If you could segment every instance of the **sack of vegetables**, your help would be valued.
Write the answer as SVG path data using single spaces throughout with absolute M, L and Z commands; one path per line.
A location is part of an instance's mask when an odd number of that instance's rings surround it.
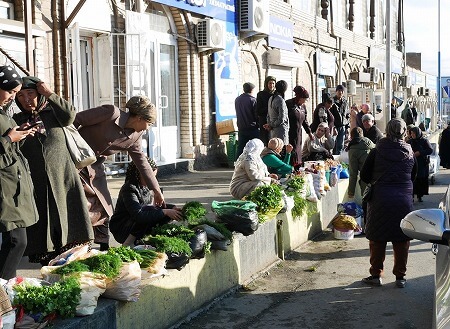
M 239 232 L 246 236 L 253 234 L 258 229 L 259 221 L 258 214 L 256 210 L 256 204 L 250 201 L 234 200 L 222 202 L 213 201 L 211 205 L 212 210 L 216 213 L 218 222 L 224 223 L 229 230 Z

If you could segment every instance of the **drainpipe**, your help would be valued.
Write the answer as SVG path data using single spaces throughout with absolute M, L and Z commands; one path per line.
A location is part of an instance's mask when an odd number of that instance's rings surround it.
M 52 35 L 53 57 L 54 77 L 55 93 L 60 95 L 61 91 L 61 84 L 59 79 L 60 77 L 60 62 L 59 51 L 58 33 L 59 29 L 58 18 L 57 12 L 58 0 L 52 0 L 51 5 L 52 30 Z
M 338 48 L 339 56 L 338 62 L 337 83 L 335 84 L 341 84 L 342 74 L 342 38 L 339 37 L 335 35 L 334 30 L 333 6 L 333 1 L 331 0 L 330 1 L 330 33 L 331 37 L 335 38 L 338 44 Z

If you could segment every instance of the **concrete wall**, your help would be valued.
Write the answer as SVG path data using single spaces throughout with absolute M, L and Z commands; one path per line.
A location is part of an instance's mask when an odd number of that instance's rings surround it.
M 312 216 L 295 218 L 289 213 L 278 214 L 275 218 L 260 225 L 257 231 L 253 235 L 247 236 L 240 234 L 234 234 L 234 239 L 227 251 L 213 251 L 204 258 L 191 260 L 181 271 L 169 270 L 169 275 L 153 279 L 143 279 L 141 285 L 142 289 L 140 299 L 137 303 L 125 303 L 101 298 L 95 313 L 91 316 L 56 322 L 54 328 L 78 329 L 89 328 L 110 329 L 119 328 L 148 329 L 146 328 L 159 329 L 167 328 L 179 322 L 224 294 L 253 279 L 266 269 L 275 263 L 288 252 L 306 242 L 326 228 L 336 213 L 336 204 L 344 201 L 349 180 L 341 180 L 337 186 L 332 188 L 317 204 L 309 204 L 317 210 Z

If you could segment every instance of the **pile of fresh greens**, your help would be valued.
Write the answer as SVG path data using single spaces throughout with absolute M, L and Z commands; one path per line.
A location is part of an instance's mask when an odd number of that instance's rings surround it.
M 268 185 L 263 185 L 256 188 L 246 197 L 246 201 L 251 201 L 257 205 L 257 211 L 261 214 L 265 214 L 271 210 L 279 207 L 282 200 L 282 194 L 281 189 L 279 185 L 273 184 Z
M 191 238 L 195 236 L 195 232 L 191 229 L 187 227 L 182 225 L 170 224 L 165 224 L 163 225 L 154 227 L 152 230 L 152 236 L 161 235 L 169 237 L 176 237 L 184 240 L 188 242 Z
M 286 182 L 286 186 L 285 193 L 294 199 L 294 206 L 291 211 L 294 218 L 300 217 L 304 212 L 308 204 L 307 200 L 300 196 L 300 192 L 304 187 L 305 181 L 304 177 L 300 176 L 293 176 Z
M 60 267 L 52 271 L 52 273 L 63 275 L 68 275 L 73 273 L 77 273 L 81 271 L 86 271 L 103 274 L 109 278 L 113 278 L 117 276 L 123 263 L 121 258 L 117 255 L 109 252 L 106 254 L 101 254 L 97 255 L 84 259 L 80 260 L 76 260 Z
M 76 277 L 67 277 L 60 281 L 48 286 L 42 286 L 36 287 L 25 283 L 15 285 L 14 288 L 16 294 L 13 301 L 14 305 L 21 305 L 27 313 L 36 314 L 40 314 L 41 318 L 37 321 L 40 322 L 48 315 L 54 314 L 63 318 L 74 317 L 76 313 L 76 308 L 81 298 L 81 290 L 79 282 Z
M 189 256 L 192 256 L 192 251 L 189 245 L 189 243 L 182 239 L 175 237 L 170 237 L 161 235 L 151 236 L 150 235 L 143 238 L 144 243 L 149 244 L 154 247 L 155 247 L 156 251 L 160 252 L 173 253 L 183 253 Z
M 182 214 L 189 224 L 194 224 L 198 223 L 199 220 L 205 216 L 207 212 L 206 209 L 200 202 L 196 201 L 190 201 L 185 204 L 182 209 Z
M 138 253 L 142 260 L 140 263 L 140 267 L 144 269 L 150 268 L 156 261 L 156 260 L 160 258 L 162 254 L 157 252 L 153 250 L 145 249 L 137 249 L 136 252 Z

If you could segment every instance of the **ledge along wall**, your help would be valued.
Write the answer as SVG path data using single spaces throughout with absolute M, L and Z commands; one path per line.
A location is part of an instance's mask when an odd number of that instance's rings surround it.
M 227 251 L 213 251 L 201 260 L 193 259 L 181 271 L 169 270 L 169 275 L 153 279 L 143 279 L 141 285 L 142 289 L 140 300 L 135 303 L 131 302 L 127 303 L 101 298 L 95 313 L 91 316 L 56 322 L 54 328 L 77 329 L 89 328 L 106 329 L 124 328 L 145 329 L 164 329 L 176 324 L 231 290 L 254 279 L 263 271 L 283 258 L 285 254 L 297 248 L 327 228 L 337 212 L 337 203 L 347 202 L 348 179 L 341 179 L 338 184 L 329 191 L 316 204 L 310 203 L 310 207 L 316 207 L 316 211 L 310 216 L 305 215 L 295 218 L 289 213 L 278 214 L 275 218 L 262 224 L 253 235 L 247 236 L 240 234 L 234 234 L 234 240 Z M 437 143 L 439 134 L 437 133 L 429 137 L 430 143 Z M 360 201 L 360 194 L 356 194 L 355 199 Z

